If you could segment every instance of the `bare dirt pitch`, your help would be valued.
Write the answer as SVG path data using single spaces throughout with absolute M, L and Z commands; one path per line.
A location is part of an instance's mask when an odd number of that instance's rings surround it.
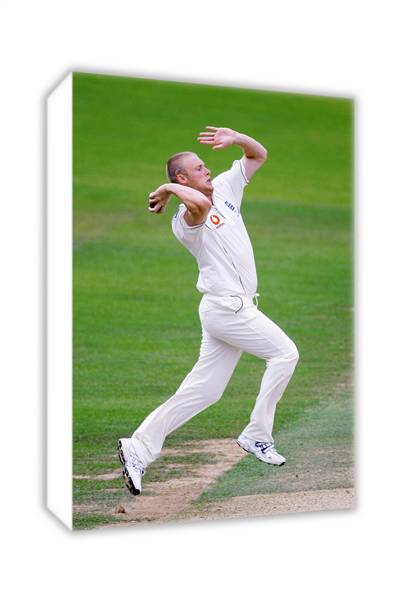
M 354 497 L 353 488 L 344 488 L 274 493 L 234 497 L 226 500 L 201 504 L 194 504 L 195 500 L 221 476 L 246 455 L 233 440 L 227 439 L 191 442 L 163 450 L 162 455 L 170 470 L 179 465 L 174 463 L 174 459 L 186 457 L 191 460 L 206 453 L 213 461 L 205 464 L 190 463 L 190 468 L 180 472 L 178 477 L 169 477 L 166 481 L 146 482 L 144 477 L 144 491 L 140 496 L 132 497 L 126 489 L 126 497 L 113 503 L 112 498 L 113 488 L 108 490 L 111 502 L 101 506 L 93 502 L 75 505 L 74 509 L 81 513 L 114 515 L 120 520 L 116 523 L 104 525 L 102 527 L 118 527 L 136 524 L 178 521 L 193 521 L 268 515 L 352 508 Z M 75 478 L 103 481 L 116 479 L 116 492 L 121 489 L 121 469 L 91 477 L 87 476 Z

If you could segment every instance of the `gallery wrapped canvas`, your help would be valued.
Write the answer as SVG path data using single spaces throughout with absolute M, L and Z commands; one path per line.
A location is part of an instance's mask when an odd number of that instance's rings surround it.
M 186 522 L 351 508 L 354 502 L 353 459 L 353 295 L 352 291 L 353 99 L 346 98 L 81 73 L 70 74 L 48 99 L 48 507 L 69 526 L 79 529 L 122 527 L 164 522 Z

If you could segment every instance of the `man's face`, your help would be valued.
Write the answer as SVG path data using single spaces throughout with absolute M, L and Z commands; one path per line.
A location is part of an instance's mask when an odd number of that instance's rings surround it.
M 206 167 L 204 163 L 196 154 L 192 154 L 192 155 L 185 157 L 183 161 L 183 166 L 187 174 L 178 174 L 177 179 L 179 183 L 186 185 L 201 192 L 206 195 L 211 195 L 213 188 L 211 181 L 211 171 Z

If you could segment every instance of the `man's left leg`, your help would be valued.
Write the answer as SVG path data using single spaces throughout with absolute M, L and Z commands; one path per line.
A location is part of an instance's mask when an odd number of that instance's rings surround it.
M 209 319 L 207 326 L 210 332 L 231 345 L 265 360 L 267 366 L 250 420 L 237 441 L 247 450 L 245 438 L 253 442 L 251 451 L 261 460 L 265 459 L 268 450 L 273 449 L 274 442 L 272 433 L 276 406 L 287 386 L 296 366 L 299 356 L 297 349 L 294 343 L 276 324 L 253 305 L 251 300 L 247 299 L 242 309 L 236 314 L 220 312 L 217 319 Z M 276 462 L 267 460 L 273 464 L 281 464 L 285 461 L 284 457 L 279 457 Z M 255 442 L 257 450 L 253 452 Z
M 247 351 L 265 360 L 267 367 L 262 379 L 260 389 L 248 424 L 242 433 L 252 439 L 273 442 L 273 428 L 276 406 L 283 394 L 293 374 L 299 358 L 298 350 L 293 341 L 272 321 L 258 310 L 258 318 L 252 321 L 252 326 L 260 337 L 252 340 L 251 344 L 245 343 Z

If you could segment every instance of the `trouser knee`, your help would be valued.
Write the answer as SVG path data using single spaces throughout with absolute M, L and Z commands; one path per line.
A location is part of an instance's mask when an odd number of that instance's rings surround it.
M 216 384 L 211 386 L 208 382 L 201 382 L 201 384 L 191 385 L 187 387 L 183 383 L 178 389 L 173 397 L 175 402 L 178 397 L 181 406 L 186 400 L 191 404 L 200 404 L 205 408 L 219 401 L 223 394 L 224 388 Z
M 218 390 L 214 390 L 212 394 L 206 394 L 204 400 L 204 402 L 206 406 L 210 406 L 213 404 L 217 403 L 221 398 L 224 390 L 220 391 Z M 204 391 L 203 394 L 204 396 Z
M 283 350 L 281 354 L 267 361 L 267 365 L 277 364 L 281 365 L 282 368 L 289 373 L 293 372 L 298 362 L 299 358 L 299 353 L 297 348 L 295 344 L 290 339 L 290 344 Z
M 293 368 L 295 368 L 299 360 L 299 353 L 297 347 L 294 342 L 291 341 L 291 344 L 289 352 L 287 356 L 289 361 L 293 364 Z

